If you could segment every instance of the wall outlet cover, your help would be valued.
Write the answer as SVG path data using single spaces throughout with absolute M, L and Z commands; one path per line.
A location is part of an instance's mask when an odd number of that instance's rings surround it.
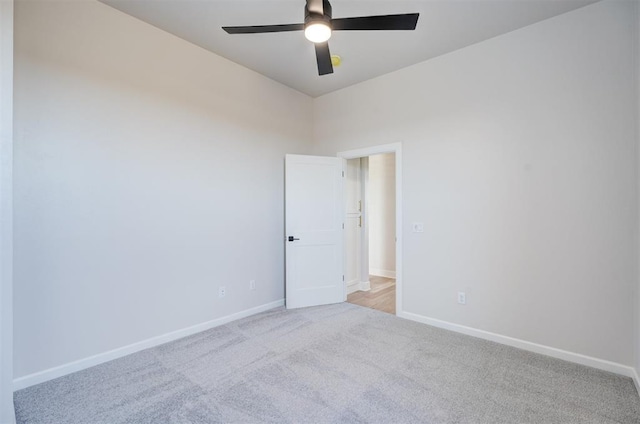
M 412 231 L 415 233 L 420 233 L 424 232 L 424 224 L 420 222 L 416 222 L 412 223 Z

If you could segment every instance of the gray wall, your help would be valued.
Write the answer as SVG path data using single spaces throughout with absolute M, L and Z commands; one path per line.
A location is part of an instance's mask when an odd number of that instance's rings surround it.
M 638 218 L 636 114 L 635 18 L 631 1 L 604 1 L 319 98 L 314 101 L 315 153 L 332 155 L 340 151 L 401 141 L 403 145 L 403 297 L 404 310 L 412 313 L 627 365 L 634 365 L 634 298 L 638 264 L 636 232 Z M 410 222 L 425 222 L 425 233 L 411 233 Z M 467 306 L 457 305 L 456 292 L 466 291 Z
M 14 414 L 12 389 L 13 371 L 13 301 L 12 297 L 13 281 L 13 248 L 12 215 L 13 170 L 12 161 L 13 129 L 13 0 L 0 1 L 0 423 L 10 423 L 14 421 Z
M 636 137 L 638 144 L 638 155 L 640 155 L 640 2 L 634 2 L 635 10 L 635 14 L 636 30 L 635 34 L 636 44 L 635 56 L 636 92 Z M 638 257 L 638 278 L 636 286 L 634 332 L 635 352 L 635 361 L 634 366 L 637 374 L 640 370 L 640 257 Z M 636 230 L 637 242 L 640 243 L 640 216 L 639 214 Z M 636 168 L 637 178 L 640 178 L 640 170 Z M 638 156 L 638 166 L 640 169 L 640 156 Z M 635 383 L 640 385 L 640 380 Z M 640 179 L 639 181 L 639 191 L 640 189 Z M 640 390 L 640 387 L 636 386 Z
M 285 153 L 308 153 L 311 140 L 312 99 L 98 2 L 20 2 L 16 4 L 15 101 L 15 378 L 20 377 L 282 299 L 284 295 L 283 165 Z M 226 298 L 218 299 L 218 286 L 226 286 Z M 249 280 L 256 280 L 256 291 L 249 291 Z

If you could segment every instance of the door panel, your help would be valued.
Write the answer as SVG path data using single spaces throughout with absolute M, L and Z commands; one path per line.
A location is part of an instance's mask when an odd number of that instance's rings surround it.
M 294 308 L 344 302 L 342 227 L 342 161 L 338 158 L 296 155 L 285 155 L 285 196 L 286 260 L 286 308 Z

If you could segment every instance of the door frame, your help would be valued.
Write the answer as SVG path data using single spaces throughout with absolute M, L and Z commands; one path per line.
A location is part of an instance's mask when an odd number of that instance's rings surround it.
M 345 160 L 366 157 L 373 155 L 387 153 L 395 153 L 395 185 L 396 197 L 395 202 L 396 214 L 396 223 L 395 227 L 396 239 L 396 317 L 402 313 L 402 280 L 403 276 L 402 269 L 402 234 L 402 147 L 401 142 L 387 144 L 362 148 L 358 149 L 338 152 L 337 156 Z M 347 250 L 343 249 L 344 262 L 346 262 Z M 346 294 L 346 281 L 344 290 Z M 343 204 L 346 202 L 343 197 Z

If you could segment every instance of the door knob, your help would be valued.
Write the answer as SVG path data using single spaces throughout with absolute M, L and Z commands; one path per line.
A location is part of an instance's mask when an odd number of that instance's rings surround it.
M 288 239 L 289 242 L 292 242 L 296 240 L 301 240 L 298 238 L 294 238 L 293 236 L 289 236 Z

